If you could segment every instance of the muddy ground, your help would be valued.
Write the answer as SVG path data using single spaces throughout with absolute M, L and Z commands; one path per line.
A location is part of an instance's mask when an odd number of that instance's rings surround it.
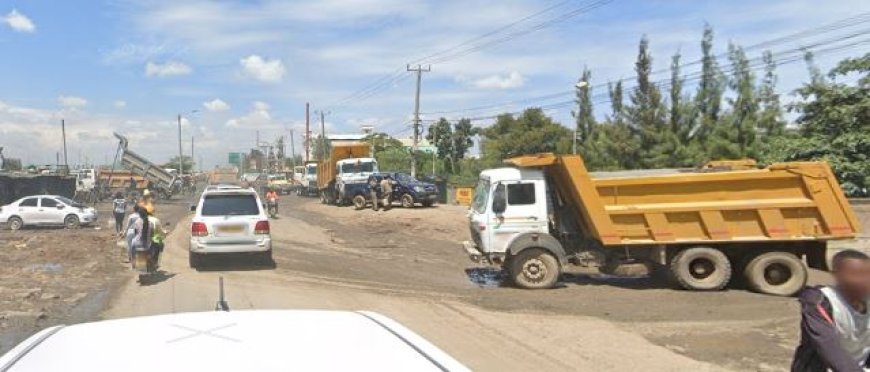
M 230 306 L 249 308 L 296 306 L 330 308 L 373 308 L 402 321 L 476 369 L 493 369 L 498 354 L 467 354 L 468 347 L 482 349 L 502 347 L 494 339 L 517 337 L 515 345 L 536 348 L 544 363 L 576 357 L 594 358 L 586 353 L 626 353 L 605 345 L 631 342 L 642 350 L 626 358 L 641 355 L 659 360 L 645 369 L 656 370 L 692 359 L 735 370 L 786 370 L 797 338 L 799 316 L 795 299 L 760 295 L 737 289 L 708 293 L 682 291 L 647 278 L 614 278 L 577 270 L 566 272 L 556 290 L 529 291 L 500 286 L 498 270 L 479 267 L 469 262 L 457 243 L 468 238 L 464 207 L 450 206 L 408 209 L 397 207 L 385 213 L 322 205 L 315 199 L 290 196 L 282 198 L 279 220 L 273 222 L 275 266 L 261 267 L 237 257 L 214 259 L 198 271 L 186 267 L 185 247 L 168 247 L 166 279 L 148 288 L 134 285 L 106 224 L 99 230 L 33 230 L 14 233 L 0 231 L 0 262 L 15 262 L 0 269 L 0 312 L 6 314 L 0 326 L 0 352 L 33 331 L 49 325 L 94 319 L 107 303 L 111 308 L 105 318 L 175 311 L 208 310 L 214 300 L 213 275 L 228 275 L 228 282 L 252 287 L 246 291 L 239 289 Z M 164 221 L 175 223 L 186 215 L 187 203 L 181 202 L 160 209 Z M 464 320 L 469 325 L 489 322 L 489 326 L 457 336 L 470 338 L 463 346 L 449 326 Z M 643 358 L 613 365 L 600 370 L 622 370 L 645 366 Z M 855 206 L 864 222 L 864 231 L 870 231 L 870 205 Z M 637 335 L 675 356 L 653 350 L 625 335 Z M 824 283 L 829 279 L 826 273 L 813 271 L 810 284 Z M 596 369 L 556 362 L 551 369 Z M 258 286 L 271 286 L 280 298 L 263 295 Z M 492 333 L 494 338 L 481 337 L 479 345 L 470 341 L 479 333 Z M 173 236 L 176 245 L 184 245 L 185 230 Z M 108 302 L 123 283 L 124 297 Z M 594 332 L 620 333 L 609 339 Z M 421 320 L 419 314 L 432 316 Z
M 132 277 L 131 271 L 122 261 L 124 254 L 114 235 L 114 225 L 109 203 L 101 203 L 97 205 L 99 216 L 97 225 L 72 230 L 52 227 L 28 228 L 13 232 L 0 226 L 0 314 L 0 355 L 37 330 L 54 325 L 96 320 L 117 288 Z M 173 225 L 184 216 L 189 208 L 189 202 L 176 201 L 170 204 L 160 203 L 158 207 L 163 219 Z

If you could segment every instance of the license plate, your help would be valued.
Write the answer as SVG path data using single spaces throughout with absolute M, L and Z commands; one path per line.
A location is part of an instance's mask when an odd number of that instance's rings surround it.
M 243 225 L 230 225 L 228 226 L 221 226 L 217 227 L 217 232 L 222 233 L 240 233 L 244 232 L 245 226 Z

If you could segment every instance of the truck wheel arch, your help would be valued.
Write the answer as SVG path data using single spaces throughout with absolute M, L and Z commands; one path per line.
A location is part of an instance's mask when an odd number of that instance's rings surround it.
M 564 249 L 559 241 L 549 234 L 538 232 L 520 234 L 509 243 L 508 248 L 506 252 L 511 256 L 515 256 L 525 249 L 534 248 L 539 248 L 548 251 L 558 260 L 559 264 L 563 266 L 567 264 L 567 257 Z

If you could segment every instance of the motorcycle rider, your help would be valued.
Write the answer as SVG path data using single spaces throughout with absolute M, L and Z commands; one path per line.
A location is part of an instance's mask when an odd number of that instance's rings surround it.
M 266 194 L 267 206 L 268 204 L 269 208 L 274 208 L 275 212 L 276 215 L 278 211 L 278 195 L 274 188 L 275 187 L 269 186 L 269 190 Z

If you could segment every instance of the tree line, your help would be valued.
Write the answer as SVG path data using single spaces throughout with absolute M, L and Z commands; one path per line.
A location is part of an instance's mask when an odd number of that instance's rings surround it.
M 771 51 L 764 51 L 759 58 L 750 58 L 740 45 L 729 43 L 723 61 L 714 52 L 714 31 L 706 25 L 701 38 L 700 71 L 689 75 L 684 72 L 681 53 L 677 52 L 669 59 L 669 79 L 655 82 L 649 39 L 645 35 L 639 41 L 632 86 L 623 85 L 624 80 L 606 83 L 604 94 L 595 95 L 592 70 L 584 67 L 581 72 L 572 115 L 576 131 L 555 121 L 540 108 L 528 108 L 518 114 L 505 113 L 496 117 L 494 123 L 485 127 L 474 127 L 468 118 L 451 122 L 443 117 L 431 125 L 425 137 L 436 149 L 435 160 L 431 154 L 409 152 L 383 134 L 372 136 L 381 139 L 382 166 L 406 169 L 416 160 L 419 169 L 427 169 L 436 161 L 436 173 L 458 183 L 472 183 L 481 169 L 501 165 L 504 158 L 516 155 L 541 152 L 570 153 L 575 151 L 584 157 L 587 167 L 594 170 L 697 167 L 710 160 L 753 158 L 764 164 L 783 161 L 824 159 L 830 163 L 848 196 L 867 196 L 870 183 L 870 53 L 860 57 L 845 59 L 827 73 L 820 72 L 809 52 L 805 54 L 810 80 L 794 92 L 796 101 L 784 105 L 778 92 L 777 61 Z M 481 157 L 469 160 L 466 153 L 479 138 Z M 602 115 L 596 115 L 595 103 L 609 103 Z M 790 111 L 795 118 L 790 125 L 784 117 Z M 605 97 L 594 102 L 593 97 Z

